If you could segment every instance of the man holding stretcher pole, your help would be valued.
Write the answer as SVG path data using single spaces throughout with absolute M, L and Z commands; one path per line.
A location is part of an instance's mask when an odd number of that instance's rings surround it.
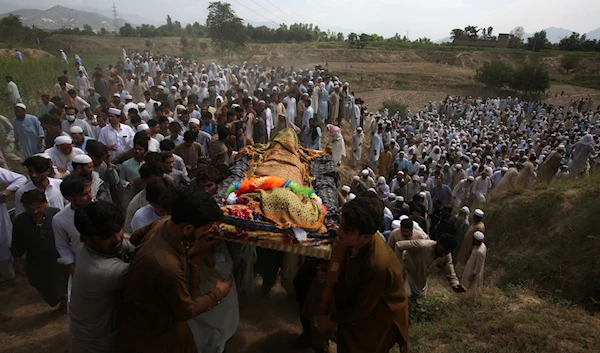
M 401 265 L 395 254 L 377 232 L 383 221 L 383 204 L 375 194 L 365 193 L 344 205 L 336 240 L 329 263 L 327 274 L 320 270 L 317 277 L 323 286 L 317 314 L 313 316 L 314 326 L 313 333 L 324 334 L 327 338 L 335 336 L 334 340 L 337 344 L 337 353 L 387 353 L 397 342 L 403 352 L 407 350 L 408 326 L 408 300 L 405 293 Z M 317 352 L 328 352 L 328 347 L 326 339 L 322 347 L 313 346 Z

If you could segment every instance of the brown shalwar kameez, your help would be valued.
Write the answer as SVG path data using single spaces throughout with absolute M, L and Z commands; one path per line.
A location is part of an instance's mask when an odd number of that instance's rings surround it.
M 338 282 L 335 287 L 334 291 L 336 311 L 331 316 L 331 320 L 337 324 L 337 353 L 378 353 L 388 352 L 396 342 L 402 347 L 406 344 L 408 333 L 408 301 L 404 289 L 401 265 L 394 253 L 379 234 L 375 234 L 370 244 L 364 247 L 358 255 L 352 257 L 351 248 L 348 248 Z
M 124 300 L 125 316 L 118 343 L 118 352 L 129 353 L 151 352 L 192 353 L 197 352 L 192 334 L 186 321 L 213 308 L 223 296 L 221 292 L 215 289 L 194 299 L 189 292 L 186 275 L 187 271 L 186 248 L 167 233 L 165 223 L 170 218 L 166 217 L 133 233 L 130 241 L 136 245 L 141 242 L 130 266 L 129 273 L 124 292 Z

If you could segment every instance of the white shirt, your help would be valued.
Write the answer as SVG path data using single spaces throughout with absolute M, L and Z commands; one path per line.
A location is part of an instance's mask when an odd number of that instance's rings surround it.
M 137 210 L 131 222 L 131 231 L 134 232 L 139 229 L 143 227 L 152 223 L 160 218 L 156 213 L 152 205 L 149 204 Z
M 6 203 L 2 203 L 0 206 L 0 261 L 11 259 L 11 255 L 10 248 L 12 236 L 12 225 Z M 0 168 L 0 183 L 7 190 L 16 192 L 27 183 L 27 179 L 22 175 L 15 173 L 3 168 Z
M 77 230 L 74 224 L 74 216 L 75 212 L 69 205 L 55 215 L 52 221 L 52 226 L 55 237 L 55 246 L 60 256 L 56 261 L 64 265 L 68 265 L 76 262 L 77 257 L 82 245 L 80 238 L 80 234 Z
M 486 195 L 488 191 L 491 187 L 491 181 L 489 177 L 488 176 L 485 180 L 480 176 L 475 179 L 474 184 L 473 182 L 472 193 L 475 194 L 479 193 L 485 195 Z
M 71 160 L 64 161 L 60 156 L 64 156 L 58 149 L 55 145 L 54 147 L 48 149 L 43 152 L 46 153 L 51 157 L 54 166 L 58 168 L 64 168 L 71 172 L 73 171 L 72 164 L 72 159 L 78 155 L 85 154 L 85 152 L 79 148 L 73 146 L 73 151 L 69 159 Z
M 60 185 L 63 181 L 59 179 L 49 178 L 48 177 L 49 183 L 45 191 L 46 198 L 48 202 L 48 206 L 51 207 L 57 208 L 61 210 L 65 208 L 65 206 L 70 203 L 66 200 L 65 200 L 60 190 Z M 19 188 L 15 195 L 15 216 L 25 212 L 24 206 L 21 202 L 21 198 L 24 193 L 28 191 L 32 190 L 37 187 L 31 181 Z
M 80 96 L 76 96 L 74 100 L 74 103 L 75 107 L 78 111 L 77 115 L 76 116 L 77 119 L 83 119 L 85 118 L 85 114 L 83 110 L 90 107 L 90 104 Z
M 98 141 L 108 146 L 112 145 L 116 145 L 117 149 L 111 152 L 111 157 L 113 158 L 120 153 L 127 149 L 135 134 L 132 128 L 128 126 L 123 124 L 119 124 L 119 131 L 115 130 L 110 124 L 102 128 L 99 136 Z

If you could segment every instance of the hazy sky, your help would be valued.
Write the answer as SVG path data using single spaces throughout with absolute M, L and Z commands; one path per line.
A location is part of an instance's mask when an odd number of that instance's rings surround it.
M 526 32 L 532 32 L 549 27 L 561 27 L 581 33 L 586 33 L 599 27 L 600 1 L 596 0 L 476 0 L 294 0 L 229 0 L 237 14 L 246 21 L 261 22 L 272 21 L 290 24 L 296 22 L 313 23 L 324 29 L 330 28 L 334 31 L 376 33 L 387 37 L 393 35 L 397 32 L 403 35 L 408 32 L 412 39 L 425 36 L 435 40 L 448 36 L 452 28 L 463 28 L 470 24 L 482 27 L 494 26 L 494 33 L 507 33 L 516 26 L 523 26 Z M 154 21 L 162 22 L 167 12 L 174 19 L 184 23 L 197 21 L 203 24 L 206 20 L 208 1 L 182 0 L 157 1 L 149 0 L 115 0 L 119 12 L 135 14 Z M 113 1 L 97 2 L 78 0 L 65 1 L 57 0 L 20 0 L 17 6 L 33 8 L 47 8 L 56 4 L 65 6 L 74 5 L 101 8 L 109 8 Z

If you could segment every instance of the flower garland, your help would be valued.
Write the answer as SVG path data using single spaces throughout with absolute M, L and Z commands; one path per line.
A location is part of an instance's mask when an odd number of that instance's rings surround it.
M 227 191 L 227 194 L 235 193 L 235 195 L 239 196 L 246 193 L 250 193 L 259 190 L 271 190 L 277 188 L 288 188 L 297 194 L 311 199 L 317 202 L 318 196 L 312 188 L 299 185 L 290 180 L 275 176 L 267 176 L 269 177 L 253 178 L 247 178 L 233 183 Z

